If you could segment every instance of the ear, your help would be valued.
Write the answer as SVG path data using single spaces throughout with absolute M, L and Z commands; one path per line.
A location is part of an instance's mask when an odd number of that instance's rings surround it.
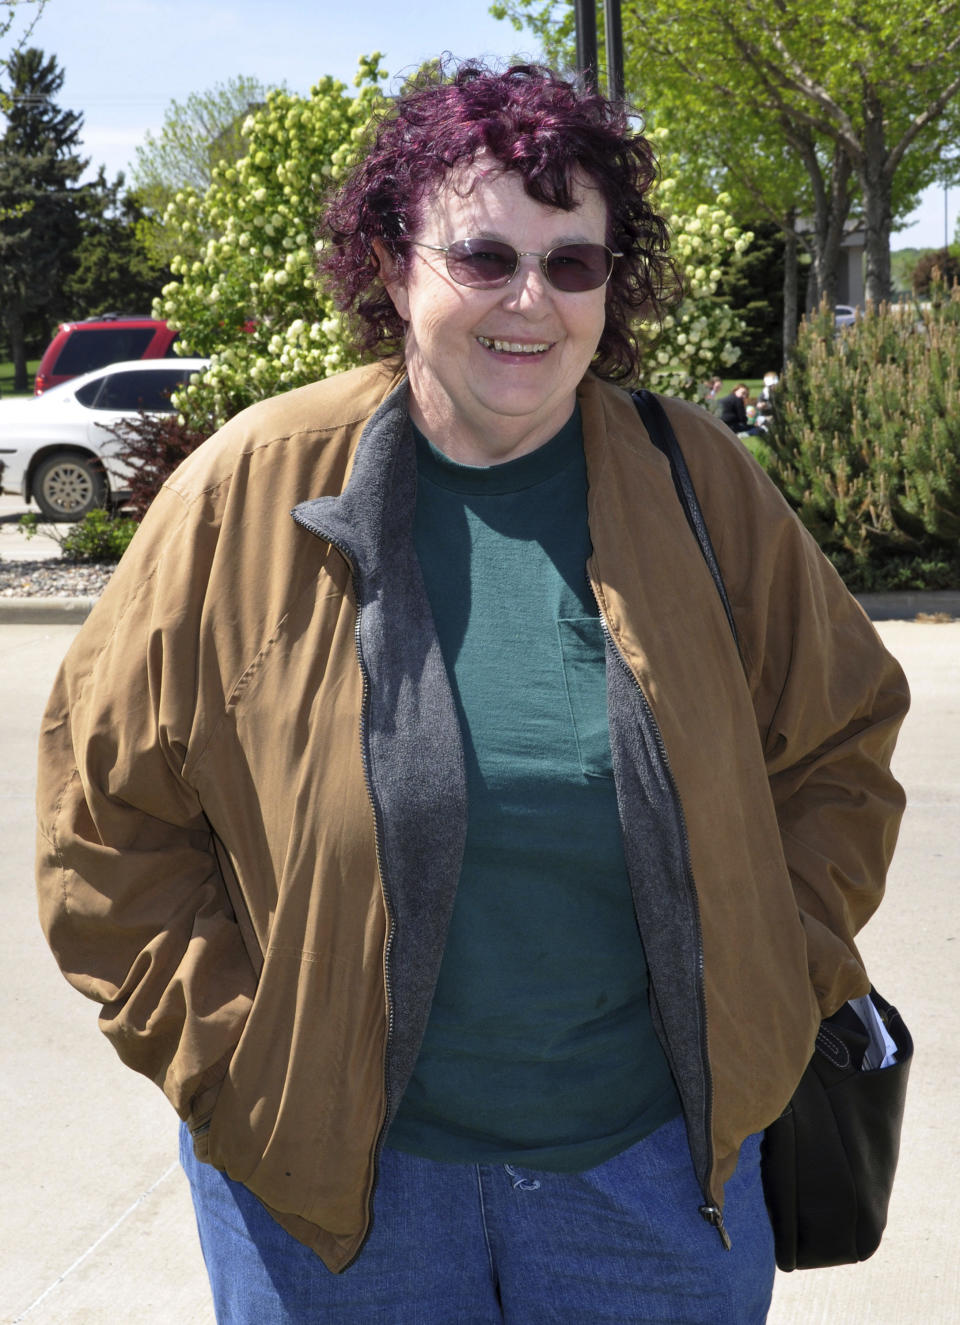
M 378 262 L 381 279 L 400 318 L 405 322 L 409 322 L 409 302 L 407 296 L 406 284 L 399 272 L 396 261 L 381 240 L 375 239 L 373 243 L 373 250 Z

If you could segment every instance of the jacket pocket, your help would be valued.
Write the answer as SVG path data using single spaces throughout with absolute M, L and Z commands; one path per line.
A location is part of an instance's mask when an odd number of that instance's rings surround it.
M 566 694 L 582 772 L 587 776 L 613 778 L 610 746 L 605 664 L 605 647 L 602 627 L 598 617 L 560 618 L 557 625 Z

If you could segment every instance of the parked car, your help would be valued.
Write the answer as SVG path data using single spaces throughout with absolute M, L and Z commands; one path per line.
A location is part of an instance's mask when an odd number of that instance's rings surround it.
M 95 318 L 61 324 L 43 355 L 36 375 L 34 391 L 38 395 L 62 382 L 112 363 L 137 359 L 154 359 L 172 356 L 177 333 L 164 321 L 140 314 L 108 313 Z
M 180 358 L 115 363 L 80 376 L 33 397 L 0 400 L 0 461 L 4 466 L 1 478 L 3 492 L 20 493 L 26 502 L 33 500 L 45 518 L 55 521 L 76 521 L 95 507 L 120 502 L 127 493 L 127 471 L 116 455 L 120 443 L 108 430 L 141 411 L 171 413 L 170 395 L 209 365 L 209 360 Z
M 857 320 L 857 311 L 851 306 L 839 304 L 835 306 L 835 326 L 839 327 L 851 325 Z

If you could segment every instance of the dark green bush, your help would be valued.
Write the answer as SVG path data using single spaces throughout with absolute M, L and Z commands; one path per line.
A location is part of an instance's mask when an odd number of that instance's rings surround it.
M 915 265 L 911 275 L 911 282 L 914 294 L 925 297 L 931 293 L 931 286 L 941 283 L 951 284 L 960 277 L 960 258 L 948 249 L 923 253 Z
M 937 287 L 928 307 L 883 306 L 869 310 L 853 326 L 836 331 L 831 310 L 824 308 L 802 325 L 794 351 L 779 385 L 763 464 L 852 588 L 960 588 L 960 286 L 947 292 Z

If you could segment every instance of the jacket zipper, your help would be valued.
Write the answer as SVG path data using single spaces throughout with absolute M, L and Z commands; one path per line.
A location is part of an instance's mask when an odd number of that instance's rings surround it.
M 353 1265 L 362 1252 L 372 1232 L 373 1220 L 373 1195 L 377 1185 L 380 1159 L 391 1109 L 390 1091 L 387 1067 L 394 1024 L 394 1008 L 390 976 L 390 957 L 394 934 L 393 913 L 388 890 L 382 850 L 381 813 L 374 793 L 370 772 L 367 717 L 369 705 L 370 683 L 362 652 L 361 636 L 362 596 L 356 566 L 350 550 L 344 545 L 294 511 L 293 518 L 304 529 L 327 542 L 343 556 L 349 568 L 356 602 L 355 646 L 362 684 L 360 724 L 360 750 L 364 779 L 373 816 L 375 854 L 386 915 L 387 933 L 384 949 L 384 978 L 387 1012 L 387 1024 L 384 1053 L 384 1115 L 374 1144 L 372 1181 L 367 1197 L 367 1229 L 355 1253 L 343 1266 L 343 1271 Z
M 610 644 L 616 658 L 638 694 L 666 775 L 677 820 L 684 865 L 683 877 L 696 921 L 697 978 L 699 1023 L 701 1030 L 699 1038 L 701 1066 L 705 1083 L 706 1095 L 702 1125 L 707 1157 L 706 1172 L 697 1175 L 705 1203 L 699 1207 L 699 1213 L 704 1220 L 715 1227 L 726 1250 L 731 1250 L 731 1240 L 724 1222 L 722 1210 L 712 1201 L 709 1190 L 709 1175 L 713 1165 L 712 1126 L 712 1075 L 707 1048 L 707 1016 L 704 986 L 704 963 L 702 931 L 699 908 L 693 877 L 688 835 L 682 806 L 660 729 L 646 696 L 615 641 L 607 623 L 595 587 L 590 579 L 591 589 L 596 600 L 602 632 Z

